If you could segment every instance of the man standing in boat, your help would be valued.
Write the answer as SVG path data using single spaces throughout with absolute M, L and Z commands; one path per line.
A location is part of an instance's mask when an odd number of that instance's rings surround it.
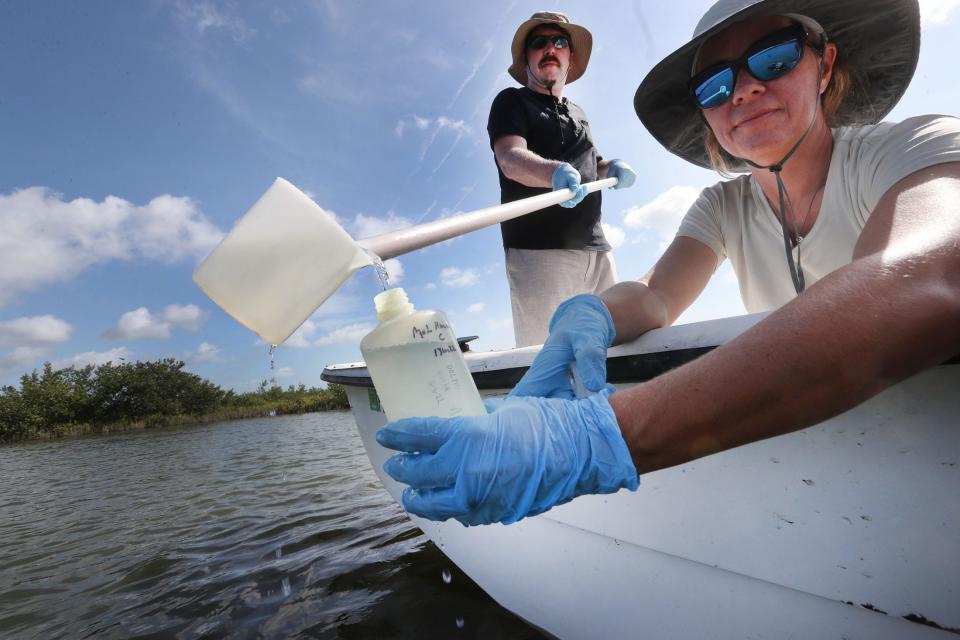
M 411 486 L 402 496 L 408 511 L 433 519 L 455 518 L 465 524 L 515 521 L 587 493 L 606 493 L 639 486 L 638 474 L 677 465 L 709 454 L 811 426 L 850 409 L 892 385 L 960 353 L 960 118 L 937 115 L 916 116 L 898 123 L 881 121 L 903 95 L 917 65 L 921 23 L 917 0 L 719 0 L 700 21 L 691 40 L 653 68 L 638 88 L 633 104 L 643 124 L 670 152 L 696 164 L 745 175 L 706 188 L 687 214 L 675 239 L 644 279 L 620 283 L 599 295 L 576 295 L 557 308 L 544 348 L 512 394 L 486 416 L 454 419 L 420 418 L 394 422 L 377 433 L 380 443 L 401 451 L 383 466 L 392 477 Z M 695 300 L 722 260 L 728 257 L 733 265 L 747 310 L 772 312 L 737 338 L 694 361 L 619 393 L 604 385 L 607 348 L 673 322 Z M 567 371 L 574 362 L 591 396 L 575 400 Z
M 601 292 L 618 282 L 611 249 L 601 227 L 601 192 L 587 193 L 583 184 L 607 177 L 619 178 L 616 188 L 629 187 L 635 180 L 635 172 L 621 160 L 602 160 L 593 143 L 586 114 L 579 106 L 561 95 L 565 86 L 581 77 L 587 68 L 592 46 L 592 36 L 585 27 L 571 23 L 565 14 L 539 11 L 518 27 L 511 46 L 513 61 L 507 72 L 523 86 L 505 89 L 493 101 L 487 127 L 498 170 L 502 202 L 510 202 L 557 189 L 571 188 L 576 195 L 563 203 L 502 223 L 501 228 L 512 307 L 516 347 L 542 344 L 548 335 L 548 321 L 559 303 L 576 294 Z

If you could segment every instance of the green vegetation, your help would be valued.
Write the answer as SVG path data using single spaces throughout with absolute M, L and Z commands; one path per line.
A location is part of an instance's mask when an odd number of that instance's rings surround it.
M 348 408 L 345 388 L 331 384 L 325 389 L 289 386 L 286 390 L 263 381 L 256 392 L 237 394 L 183 370 L 185 362 L 169 358 L 156 361 L 100 365 L 54 370 L 48 362 L 41 371 L 23 375 L 19 387 L 7 386 L 0 387 L 0 442 L 74 434 L 208 422 L 239 418 L 300 413 Z

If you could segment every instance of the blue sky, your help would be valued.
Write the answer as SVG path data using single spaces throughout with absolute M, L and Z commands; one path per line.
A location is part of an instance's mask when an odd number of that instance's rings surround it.
M 585 108 L 602 155 L 627 160 L 640 174 L 634 188 L 604 194 L 604 216 L 622 279 L 639 277 L 653 264 L 695 193 L 717 177 L 669 155 L 645 132 L 632 111 L 632 94 L 649 67 L 685 41 L 709 1 L 677 0 L 664 12 L 661 3 L 528 2 L 474 3 L 398 1 L 232 2 L 62 2 L 21 0 L 0 4 L 0 348 L 0 384 L 15 384 L 21 375 L 49 361 L 56 366 L 166 357 L 184 358 L 189 369 L 229 389 L 252 390 L 260 380 L 275 377 L 279 384 L 319 385 L 324 364 L 359 360 L 359 340 L 374 324 L 372 298 L 379 289 L 372 269 L 357 273 L 281 348 L 271 373 L 267 345 L 216 307 L 191 282 L 191 271 L 278 175 L 307 192 L 356 238 L 499 203 L 497 176 L 485 129 L 489 104 L 498 90 L 515 84 L 507 74 L 510 40 L 518 24 L 541 8 L 564 11 L 594 33 L 594 50 L 587 73 L 564 93 Z M 418 307 L 444 309 L 460 335 L 480 335 L 476 349 L 508 348 L 514 345 L 499 231 L 494 227 L 398 258 L 387 266 Z M 957 114 L 956 41 L 960 0 L 922 0 L 924 39 L 917 76 L 890 120 L 930 112 Z M 725 265 L 682 322 L 743 313 L 732 272 Z

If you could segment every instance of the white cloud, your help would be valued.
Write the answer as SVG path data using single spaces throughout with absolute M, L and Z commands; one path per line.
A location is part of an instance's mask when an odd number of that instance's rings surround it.
M 207 342 L 203 341 L 195 351 L 188 353 L 185 357 L 186 361 L 194 363 L 202 363 L 223 362 L 220 347 Z
M 672 237 L 675 233 L 683 217 L 700 194 L 700 189 L 688 186 L 674 186 L 667 191 L 659 195 L 651 202 L 642 206 L 634 206 L 624 212 L 624 223 L 626 227 L 653 235 L 659 238 Z
M 0 370 L 17 369 L 21 369 L 26 368 L 34 364 L 49 353 L 49 349 L 44 347 L 28 346 L 21 346 L 15 348 L 1 358 L 0 359 Z
M 494 40 L 492 38 L 485 41 L 483 45 L 483 50 L 480 55 L 474 63 L 472 69 L 466 76 L 459 87 L 454 93 L 447 108 L 452 109 L 457 100 L 463 91 L 476 75 L 479 70 L 486 62 L 495 48 Z
M 396 258 L 392 258 L 384 261 L 384 266 L 387 272 L 388 278 L 392 287 L 398 284 L 402 281 L 404 274 L 404 267 L 400 260 Z
M 422 51 L 418 57 L 421 58 L 434 67 L 440 70 L 445 71 L 451 70 L 454 66 L 452 57 L 442 49 L 430 47 Z
M 960 0 L 919 0 L 922 24 L 925 26 L 937 26 L 945 24 L 948 20 L 951 14 L 960 4 Z
M 201 35 L 207 32 L 220 30 L 224 31 L 235 41 L 239 43 L 245 41 L 254 34 L 255 30 L 249 27 L 240 17 L 226 13 L 211 2 L 177 2 L 176 7 L 177 15 L 181 23 L 194 30 Z
M 464 135 L 469 133 L 472 129 L 462 120 L 454 120 L 450 119 L 445 116 L 439 116 L 430 127 L 430 132 L 427 138 L 421 147 L 420 162 L 423 162 L 427 153 L 434 143 L 442 131 L 450 131 L 456 133 L 456 138 L 446 156 L 442 159 L 432 173 L 436 172 L 462 137 Z
M 476 284 L 479 280 L 479 273 L 477 269 L 461 269 L 457 267 L 448 267 L 443 269 L 440 274 L 440 278 L 443 285 L 447 287 L 454 288 L 468 287 Z
M 362 213 L 357 213 L 352 222 L 347 223 L 351 237 L 358 239 L 371 238 L 394 230 L 406 228 L 412 225 L 411 221 L 405 217 L 399 216 L 394 211 L 389 211 L 385 218 L 380 218 L 371 216 L 367 216 Z
M 295 371 L 292 367 L 284 366 L 276 369 L 272 372 L 274 378 L 289 378 L 295 375 Z
M 132 311 L 124 313 L 119 319 L 116 326 L 104 332 L 103 337 L 109 339 L 162 339 L 169 338 L 174 328 L 179 327 L 186 330 L 195 331 L 199 330 L 206 318 L 206 314 L 196 305 L 184 305 L 170 304 L 157 316 L 145 307 L 141 307 Z
M 367 86 L 354 82 L 356 77 L 342 67 L 334 65 L 330 65 L 328 61 L 318 61 L 312 67 L 309 72 L 298 81 L 298 86 L 303 92 L 312 96 L 322 103 L 329 105 L 336 104 L 349 107 L 358 107 L 367 104 L 371 98 Z M 336 90 L 330 90 L 334 86 Z
M 65 342 L 70 338 L 73 329 L 71 325 L 65 321 L 48 314 L 49 315 L 23 317 L 7 321 L 0 321 L 0 346 L 13 347 L 33 347 Z
M 128 361 L 132 359 L 132 352 L 125 347 L 119 347 L 103 352 L 84 352 L 69 357 L 56 360 L 51 363 L 53 369 L 61 369 L 73 366 L 77 368 L 83 367 L 89 365 L 95 366 L 112 362 L 119 365 L 122 361 Z
M 106 331 L 102 336 L 111 339 L 141 339 L 148 338 L 157 339 L 168 338 L 172 332 L 170 324 L 155 316 L 145 307 L 140 308 L 123 314 L 118 321 L 116 326 Z
M 327 346 L 337 344 L 359 344 L 363 337 L 368 333 L 373 330 L 374 326 L 366 323 L 355 323 L 337 329 L 315 341 L 315 346 Z
M 625 231 L 619 227 L 603 222 L 601 224 L 605 236 L 612 249 L 617 249 L 623 245 L 625 241 Z
M 482 312 L 485 308 L 485 303 L 481 302 L 472 304 L 467 307 L 467 312 L 473 314 L 477 314 Z
M 206 219 L 191 199 L 166 195 L 156 197 L 143 207 L 109 195 L 101 203 L 84 197 L 65 202 L 62 196 L 43 187 L 31 187 L 6 195 L 0 194 L 0 294 L 0 307 L 18 294 L 38 290 L 50 285 L 69 281 L 91 266 L 112 261 L 153 260 L 171 264 L 184 258 L 206 255 L 224 235 Z
M 196 331 L 200 329 L 206 318 L 206 313 L 200 309 L 197 305 L 191 304 L 186 305 L 170 304 L 165 307 L 162 316 L 164 320 L 174 325 L 190 331 Z
M 308 319 L 289 337 L 284 341 L 282 346 L 293 348 L 307 348 L 311 346 L 312 338 L 317 329 L 317 325 L 313 320 Z
M 398 137 L 402 137 L 409 126 L 419 131 L 428 132 L 422 143 L 419 161 L 415 170 L 419 169 L 420 165 L 424 160 L 429 150 L 442 132 L 453 132 L 456 137 L 446 153 L 433 170 L 431 175 L 435 174 L 446 161 L 463 136 L 472 133 L 472 128 L 463 120 L 452 119 L 443 115 L 434 118 L 424 117 L 415 114 L 399 121 L 393 130 Z
M 436 283 L 430 282 L 426 284 L 423 286 L 424 290 L 433 290 L 437 288 L 437 287 Z

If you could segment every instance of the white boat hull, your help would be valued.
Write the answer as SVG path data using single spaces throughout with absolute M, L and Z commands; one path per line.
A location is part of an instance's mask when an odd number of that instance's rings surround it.
M 947 629 L 960 630 L 960 364 L 929 369 L 844 414 L 811 428 L 759 442 L 644 476 L 639 491 L 586 497 L 509 526 L 464 527 L 455 521 L 437 523 L 410 516 L 447 556 L 504 607 L 559 638 L 957 638 Z M 611 354 L 660 353 L 724 342 L 757 318 L 702 323 L 653 332 L 631 345 L 611 350 Z M 367 387 L 346 386 L 362 441 L 376 473 L 395 500 L 404 488 L 384 473 L 381 466 L 391 452 L 377 445 L 374 434 L 386 420 Z M 528 364 L 536 350 L 527 349 L 468 357 L 473 371 Z M 357 365 L 328 368 L 327 372 L 365 374 Z

